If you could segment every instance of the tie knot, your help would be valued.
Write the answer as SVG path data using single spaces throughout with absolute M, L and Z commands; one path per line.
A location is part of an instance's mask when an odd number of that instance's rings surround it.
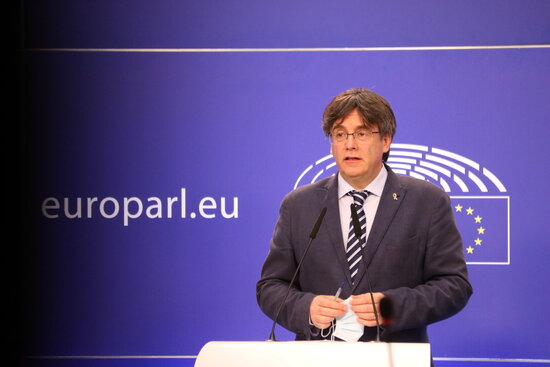
M 360 190 L 352 190 L 347 194 L 351 196 L 352 196 L 355 205 L 362 206 L 363 206 L 365 201 L 369 194 L 370 193 L 366 190 L 358 191 Z

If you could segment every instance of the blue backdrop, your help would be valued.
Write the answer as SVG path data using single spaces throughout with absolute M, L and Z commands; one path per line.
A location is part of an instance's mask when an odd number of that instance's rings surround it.
M 201 347 L 210 340 L 267 340 L 271 323 L 256 305 L 255 288 L 283 196 L 293 188 L 334 173 L 328 142 L 320 129 L 321 113 L 333 96 L 346 89 L 359 86 L 371 89 L 390 100 L 398 121 L 390 162 L 395 171 L 437 183 L 451 195 L 475 293 L 464 312 L 429 328 L 436 365 L 491 365 L 492 360 L 511 360 L 521 366 L 550 361 L 548 268 L 550 225 L 548 206 L 549 126 L 550 3 L 543 1 L 481 1 L 297 2 L 89 1 L 32 1 L 25 4 L 24 90 L 25 94 L 25 234 L 23 244 L 25 311 L 24 362 L 29 365 L 192 365 Z M 277 339 L 290 340 L 293 335 L 278 327 Z

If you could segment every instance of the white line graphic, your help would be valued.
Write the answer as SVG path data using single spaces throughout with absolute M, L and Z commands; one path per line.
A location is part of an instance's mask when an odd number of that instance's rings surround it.
M 508 191 L 498 178 L 491 171 L 472 159 L 463 156 L 443 149 L 414 144 L 393 143 L 391 147 L 390 154 L 387 163 L 396 173 L 430 181 L 439 186 L 447 192 L 472 193 L 489 193 L 494 192 L 503 193 Z M 334 161 L 330 161 L 333 155 L 327 155 L 318 160 L 301 173 L 293 188 L 308 183 L 312 183 L 326 177 L 332 176 L 338 171 Z

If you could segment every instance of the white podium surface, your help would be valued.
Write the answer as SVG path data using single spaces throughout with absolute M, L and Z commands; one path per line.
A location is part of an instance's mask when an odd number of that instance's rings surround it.
M 230 367 L 288 367 L 295 366 L 306 367 L 313 366 L 318 367 L 355 366 L 359 364 L 366 367 L 417 367 L 430 366 L 430 345 L 426 343 L 400 343 L 366 342 L 314 341 L 261 341 L 259 342 L 208 342 L 201 350 L 196 360 L 195 367 L 215 367 L 219 366 Z

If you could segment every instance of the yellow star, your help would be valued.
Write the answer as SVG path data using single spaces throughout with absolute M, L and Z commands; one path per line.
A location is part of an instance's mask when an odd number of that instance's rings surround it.
M 481 223 L 482 217 L 480 217 L 479 215 L 474 218 L 475 219 L 475 223 Z
M 456 206 L 455 205 L 456 212 L 461 212 L 463 207 L 459 204 Z
M 470 246 L 466 249 L 468 254 L 472 254 L 474 250 L 474 248 L 473 248 Z
M 485 228 L 481 226 L 481 227 L 477 229 L 479 235 L 480 234 L 484 234 L 485 230 Z
M 468 215 L 472 215 L 474 211 L 474 208 L 473 210 L 470 206 L 467 210 L 466 208 L 467 214 Z
M 474 241 L 476 245 L 480 246 L 482 242 L 483 241 L 479 238 L 478 238 Z

